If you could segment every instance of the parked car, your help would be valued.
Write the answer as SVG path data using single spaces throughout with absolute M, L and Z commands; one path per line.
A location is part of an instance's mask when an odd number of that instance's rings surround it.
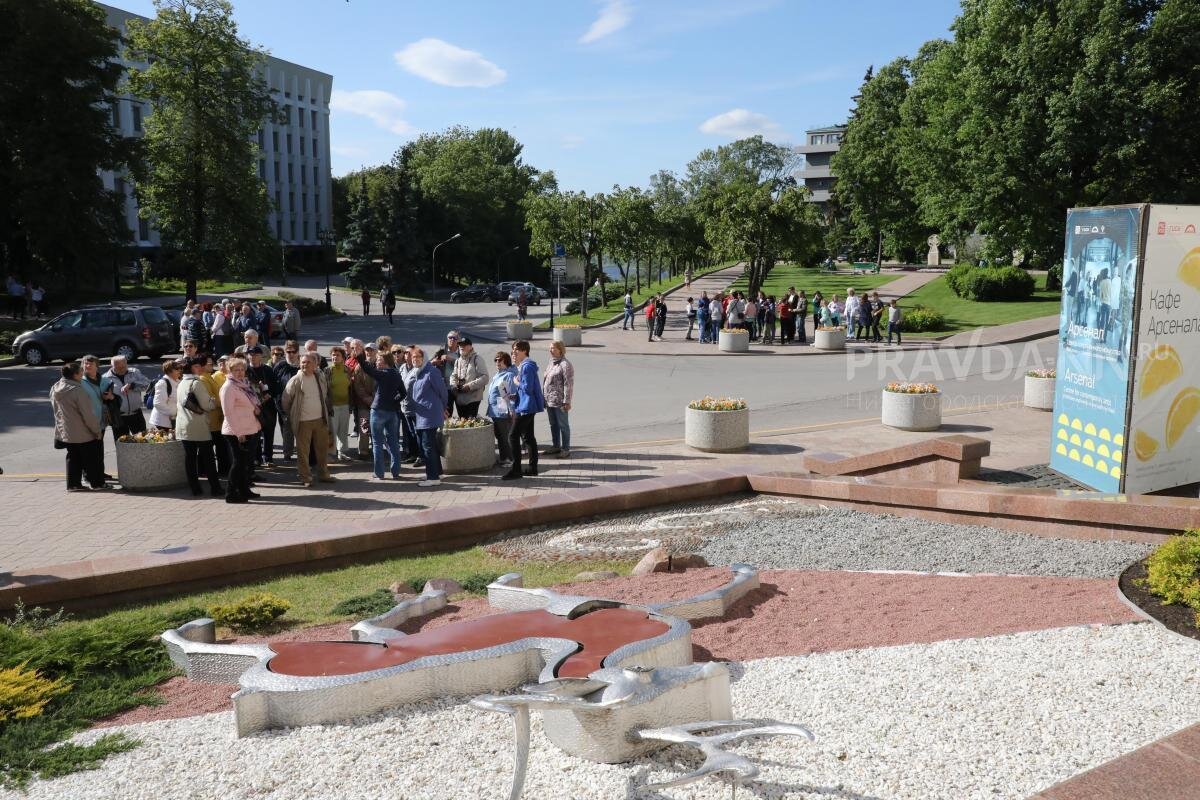
M 450 301 L 458 303 L 469 302 L 493 302 L 499 299 L 497 287 L 491 284 L 476 284 L 454 292 L 450 296 Z
M 175 351 L 181 351 L 182 345 L 180 327 L 182 316 L 182 309 L 178 308 L 174 309 L 164 309 L 165 313 L 172 324 L 172 334 L 175 345 Z
M 42 365 L 53 359 L 68 361 L 86 354 L 107 355 L 123 355 L 131 362 L 142 356 L 158 358 L 176 348 L 171 321 L 159 306 L 131 303 L 110 303 L 103 305 L 88 305 L 59 315 L 39 328 L 21 333 L 13 342 L 12 353 L 31 366 Z
M 528 283 L 515 285 L 511 290 L 508 296 L 508 305 L 514 305 L 518 300 L 519 295 L 522 290 L 526 293 L 527 301 L 535 305 L 540 305 L 542 300 L 548 298 L 549 294 L 547 291 Z

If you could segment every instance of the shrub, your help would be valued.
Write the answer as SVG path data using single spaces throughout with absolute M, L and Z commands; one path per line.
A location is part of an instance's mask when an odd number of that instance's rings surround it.
M 1030 377 L 1044 379 L 1049 379 L 1056 378 L 1056 369 L 1038 368 L 1029 370 L 1025 373 L 1026 377 Z
M 491 423 L 490 419 L 483 417 L 469 417 L 465 418 L 455 418 L 447 420 L 443 423 L 443 429 L 461 429 L 490 427 Z
M 269 593 L 256 593 L 245 597 L 235 603 L 214 606 L 209 609 L 209 614 L 218 624 L 234 630 L 248 632 L 263 629 L 284 614 L 292 606 L 289 601 Z
M 364 619 L 376 616 L 389 610 L 396 605 L 395 596 L 387 588 L 380 588 L 368 594 L 351 597 L 337 604 L 332 608 L 330 613 L 334 615 L 359 619 Z
M 589 290 L 587 294 L 589 311 L 604 306 L 605 300 L 601 295 L 600 291 L 593 286 Z M 578 314 L 581 309 L 579 298 L 575 298 L 567 303 L 563 313 L 568 314 Z M 605 288 L 605 296 L 609 302 L 620 297 L 623 290 L 619 287 L 615 290 L 606 285 Z
M 302 318 L 312 316 L 318 316 L 330 313 L 329 307 L 323 300 L 319 300 L 305 296 L 299 295 L 289 291 L 281 290 L 277 294 L 283 300 L 292 302 L 295 307 L 300 313 Z
M 51 628 L 68 619 L 69 616 L 61 606 L 55 613 L 36 605 L 33 609 L 27 609 L 23 602 L 18 598 L 13 607 L 12 616 L 3 620 L 3 624 L 31 631 L 45 630 Z
M 966 264 L 960 264 L 952 268 L 946 275 L 947 285 L 957 296 L 974 301 L 986 302 L 1026 300 L 1032 295 L 1036 287 L 1036 283 L 1032 275 L 1017 267 L 976 267 Z
M 10 719 L 24 719 L 39 715 L 50 700 L 69 691 L 71 685 L 60 678 L 52 680 L 43 677 L 35 670 L 27 669 L 23 664 L 0 670 L 0 722 Z
M 408 579 L 405 581 L 411 591 L 417 594 L 421 594 L 423 592 L 425 584 L 428 582 L 428 578 L 420 576 L 416 576 Z
M 1062 286 L 1063 272 L 1063 264 L 1059 263 L 1049 267 L 1045 287 L 1048 290 L 1061 290 Z
M 923 306 L 919 306 L 905 312 L 903 319 L 903 329 L 907 332 L 915 332 L 938 331 L 945 328 L 945 318 L 943 314 L 935 310 Z
M 474 594 L 486 594 L 487 586 L 497 580 L 501 576 L 497 573 L 474 573 L 464 578 L 460 583 L 466 592 Z
M 1151 593 L 1161 598 L 1166 604 L 1185 604 L 1200 613 L 1200 530 L 1190 530 L 1180 536 L 1172 539 L 1157 548 L 1147 560 L 1147 587 Z

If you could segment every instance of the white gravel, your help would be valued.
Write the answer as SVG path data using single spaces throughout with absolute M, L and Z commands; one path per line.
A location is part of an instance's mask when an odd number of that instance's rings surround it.
M 1145 623 L 1096 628 L 1068 628 L 1006 636 L 753 661 L 737 666 L 733 705 L 738 716 L 800 722 L 814 729 L 818 742 L 782 739 L 743 745 L 763 766 L 760 783 L 739 797 L 911 799 L 1020 798 L 1200 720 L 1200 646 Z M 125 729 L 145 742 L 137 750 L 109 758 L 99 770 L 32 785 L 28 800 L 158 800 L 163 797 L 274 800 L 338 800 L 499 798 L 506 796 L 510 774 L 510 726 L 505 718 L 474 711 L 457 699 L 411 706 L 348 725 L 297 729 L 237 740 L 229 713 L 129 726 Z M 542 738 L 535 714 L 534 749 L 525 797 L 531 800 L 638 798 L 728 798 L 729 786 L 712 780 L 659 794 L 639 789 L 645 781 L 669 776 L 667 768 L 695 764 L 691 756 L 674 748 L 630 765 L 598 766 L 566 756 Z

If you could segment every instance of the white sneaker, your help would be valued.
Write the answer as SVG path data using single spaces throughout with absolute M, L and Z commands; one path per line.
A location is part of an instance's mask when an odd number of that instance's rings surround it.
M 373 475 L 369 478 L 369 482 L 384 482 L 385 478 Z
M 440 486 L 441 482 L 438 478 L 433 480 L 428 480 L 420 481 L 417 485 L 418 487 L 425 488 Z

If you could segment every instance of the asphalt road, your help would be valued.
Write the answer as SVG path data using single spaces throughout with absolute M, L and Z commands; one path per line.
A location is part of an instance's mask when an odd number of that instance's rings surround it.
M 881 385 L 893 380 L 929 381 L 943 387 L 945 409 L 985 407 L 1020 400 L 1025 369 L 1052 364 L 1056 350 L 1053 338 L 1019 345 L 959 350 L 927 350 L 774 358 L 770 355 L 723 357 L 666 354 L 652 357 L 606 354 L 602 351 L 575 350 L 569 355 L 576 370 L 575 403 L 571 413 L 573 445 L 576 449 L 636 443 L 647 448 L 683 436 L 683 410 L 689 400 L 708 395 L 746 398 L 753 410 L 752 430 L 760 435 L 798 431 L 835 422 L 878 421 Z M 400 303 L 394 327 L 377 313 L 363 318 L 357 296 L 335 293 L 335 304 L 361 313 L 306 322 L 301 335 L 321 341 L 322 349 L 348 335 L 366 339 L 388 334 L 397 342 L 439 347 L 447 330 L 453 327 L 474 338 L 487 363 L 504 340 L 504 321 L 516 312 L 505 304 Z M 58 365 L 41 368 L 15 367 L 0 369 L 0 399 L 6 412 L 0 416 L 0 465 L 8 475 L 62 472 L 62 454 L 53 449 L 48 390 L 58 377 Z M 535 341 L 534 360 L 546 364 L 548 341 Z M 549 307 L 530 307 L 530 317 L 536 321 L 548 316 Z M 151 377 L 158 375 L 157 366 L 141 360 L 136 365 Z M 538 439 L 550 439 L 544 415 L 539 421 Z

